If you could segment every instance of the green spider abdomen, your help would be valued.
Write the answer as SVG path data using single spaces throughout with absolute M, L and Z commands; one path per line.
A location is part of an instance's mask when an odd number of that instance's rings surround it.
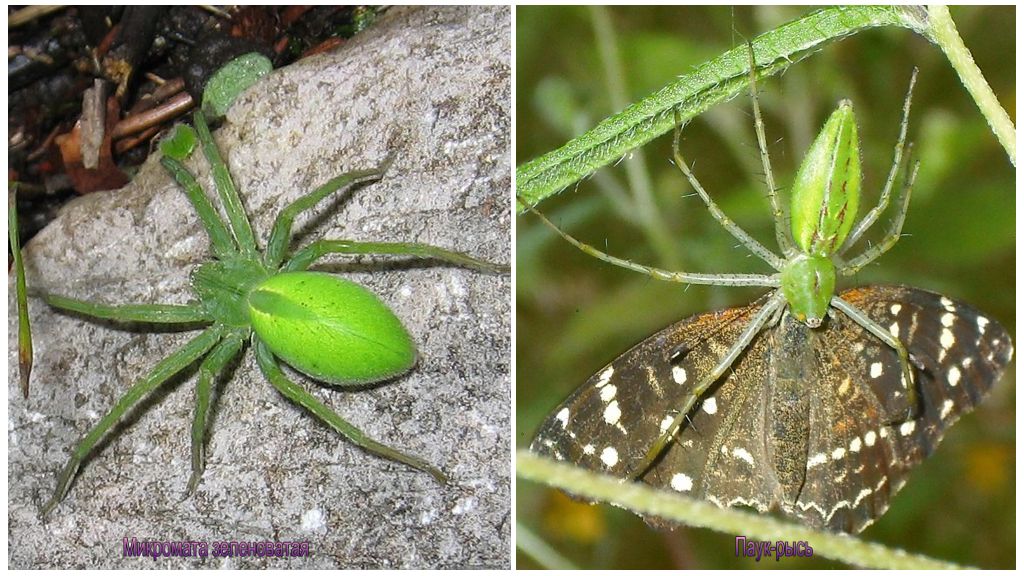
M 803 253 L 815 256 L 827 256 L 835 253 L 843 243 L 850 231 L 857 213 L 860 193 L 860 164 L 858 139 L 852 104 L 845 99 L 830 117 L 805 156 L 793 184 L 791 207 L 791 223 L 794 240 Z
M 393 312 L 373 293 L 360 285 L 328 274 L 313 272 L 289 272 L 271 276 L 253 288 L 247 299 L 252 329 L 274 354 L 306 375 L 340 385 L 363 384 L 385 380 L 407 372 L 416 362 L 415 348 L 407 332 Z

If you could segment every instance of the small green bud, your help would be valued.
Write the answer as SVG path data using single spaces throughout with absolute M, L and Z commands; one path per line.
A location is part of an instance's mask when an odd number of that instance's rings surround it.
M 312 377 L 339 385 L 372 383 L 397 376 L 411 369 L 416 359 L 415 348 L 407 332 L 393 312 L 371 291 L 355 283 L 328 274 L 313 272 L 290 272 L 273 275 L 258 285 L 248 294 L 248 309 L 253 330 L 274 354 L 298 370 Z
M 859 202 L 861 173 L 857 132 L 851 101 L 843 100 L 828 120 L 804 158 L 793 185 L 791 212 L 792 233 L 798 247 L 806 254 L 817 256 L 830 256 L 836 252 L 848 235 L 856 217 Z

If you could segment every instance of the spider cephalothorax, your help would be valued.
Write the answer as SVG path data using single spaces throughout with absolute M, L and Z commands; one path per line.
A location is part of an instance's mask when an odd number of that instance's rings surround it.
M 341 386 L 353 386 L 386 380 L 407 372 L 415 363 L 415 345 L 397 317 L 376 295 L 356 283 L 327 274 L 306 270 L 325 254 L 394 254 L 433 259 L 484 271 L 499 272 L 508 268 L 426 244 L 320 240 L 288 255 L 294 218 L 336 191 L 380 180 L 393 159 L 387 158 L 375 169 L 344 173 L 288 205 L 277 216 L 264 251 L 260 251 L 234 185 L 201 113 L 195 115 L 196 132 L 182 125 L 161 147 L 163 164 L 185 190 L 209 236 L 215 260 L 200 265 L 192 272 L 192 285 L 197 299 L 185 305 L 137 304 L 108 306 L 54 295 L 43 296 L 52 306 L 103 319 L 184 326 L 208 326 L 197 336 L 158 363 L 147 375 L 131 387 L 102 419 L 80 440 L 60 475 L 52 498 L 41 508 L 44 516 L 63 499 L 81 463 L 122 416 L 162 383 L 201 359 L 192 432 L 192 473 L 186 492 L 194 491 L 204 470 L 204 443 L 215 377 L 251 343 L 261 370 L 281 394 L 306 409 L 353 442 L 371 452 L 427 472 L 442 483 L 447 479 L 439 469 L 418 458 L 398 451 L 369 438 L 291 380 L 278 366 L 278 358 L 309 376 Z M 196 134 L 212 170 L 218 196 L 228 218 L 225 222 L 182 162 L 195 147 Z

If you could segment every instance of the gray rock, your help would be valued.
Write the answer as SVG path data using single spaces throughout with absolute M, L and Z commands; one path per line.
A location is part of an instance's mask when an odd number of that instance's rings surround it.
M 221 388 L 207 449 L 207 470 L 195 495 L 182 499 L 190 471 L 190 429 L 194 400 L 195 370 L 160 389 L 127 419 L 81 469 L 66 499 L 42 522 L 37 515 L 71 449 L 134 381 L 195 333 L 152 333 L 150 328 L 117 326 L 53 311 L 38 299 L 30 300 L 37 356 L 28 401 L 19 392 L 13 295 L 9 307 L 9 566 L 13 568 L 159 568 L 510 567 L 510 278 L 409 259 L 332 257 L 318 268 L 340 273 L 374 290 L 395 310 L 419 345 L 420 362 L 410 375 L 355 393 L 294 377 L 368 435 L 438 465 L 453 481 L 440 487 L 429 475 L 364 452 L 279 395 L 261 375 L 249 351 Z M 327 202 L 298 221 L 294 247 L 318 238 L 426 242 L 505 264 L 510 261 L 510 12 L 508 7 L 391 9 L 377 25 L 334 52 L 276 71 L 243 95 L 216 134 L 260 241 L 264 242 L 275 215 L 286 203 L 341 172 L 374 166 L 392 150 L 398 158 L 384 180 Z M 146 302 L 182 303 L 190 299 L 189 271 L 210 257 L 207 238 L 189 202 L 153 157 L 124 190 L 90 195 L 74 202 L 25 248 L 30 287 L 79 298 L 111 303 Z M 309 558 L 213 557 L 214 541 L 308 541 Z M 207 558 L 123 558 L 124 539 L 207 543 Z M 188 163 L 209 191 L 213 190 L 205 160 L 199 154 Z

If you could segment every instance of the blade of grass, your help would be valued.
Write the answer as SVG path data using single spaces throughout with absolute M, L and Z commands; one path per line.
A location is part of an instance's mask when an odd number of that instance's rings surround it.
M 20 247 L 18 228 L 16 199 L 17 183 L 12 183 L 9 193 L 8 219 L 9 223 L 9 240 L 14 262 L 14 266 L 16 278 L 16 292 L 19 326 L 19 367 L 20 385 L 23 396 L 28 399 L 30 375 L 33 361 L 33 353 L 30 323 L 28 314 L 27 295 L 24 265 Z

